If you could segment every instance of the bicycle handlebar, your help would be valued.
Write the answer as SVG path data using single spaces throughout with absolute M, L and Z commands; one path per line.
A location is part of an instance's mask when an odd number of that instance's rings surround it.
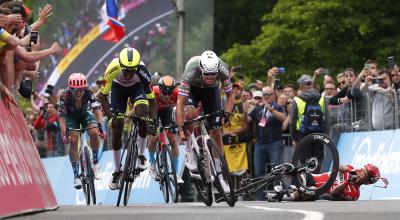
M 200 121 L 206 120 L 207 118 L 218 114 L 218 115 L 222 115 L 222 116 L 226 117 L 229 113 L 224 110 L 218 110 L 218 111 L 208 114 L 207 114 L 203 116 L 199 116 L 193 119 L 185 121 L 183 124 L 185 126 L 186 126 L 193 123 Z

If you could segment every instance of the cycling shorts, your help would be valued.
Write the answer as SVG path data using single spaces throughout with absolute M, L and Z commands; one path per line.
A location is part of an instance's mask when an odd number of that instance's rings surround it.
M 96 118 L 91 111 L 85 110 L 79 110 L 81 111 L 77 111 L 72 114 L 67 114 L 65 117 L 66 126 L 69 128 L 76 129 L 80 129 L 82 124 L 82 128 L 86 128 L 88 125 L 93 123 L 93 124 L 97 125 L 97 121 Z
M 117 83 L 113 83 L 112 85 L 111 92 L 111 103 L 112 111 L 115 112 L 116 110 L 120 113 L 125 113 L 127 108 L 128 100 L 128 99 L 136 101 L 141 100 L 148 100 L 145 98 L 145 94 L 143 86 L 141 83 L 137 83 L 129 87 L 125 87 Z
M 187 103 L 188 106 L 193 106 L 197 109 L 199 102 L 201 102 L 204 113 L 204 114 L 208 114 L 216 112 L 222 109 L 221 99 L 220 94 L 219 88 L 217 86 L 215 87 L 206 87 L 202 88 L 193 86 L 190 86 L 189 99 Z M 222 127 L 222 123 L 221 116 L 219 115 L 214 115 L 212 116 L 207 118 L 208 126 L 212 129 L 218 129 Z

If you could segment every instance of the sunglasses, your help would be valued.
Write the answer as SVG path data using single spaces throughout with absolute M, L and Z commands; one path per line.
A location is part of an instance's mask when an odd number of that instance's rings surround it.
M 263 98 L 261 97 L 257 96 L 253 98 L 256 100 L 259 100 Z
M 72 93 L 81 92 L 85 89 L 81 88 L 71 88 L 71 91 Z
M 218 74 L 218 72 L 206 72 L 208 73 L 203 72 L 202 74 L 205 76 L 214 76 Z
M 342 81 L 338 83 L 341 85 L 343 85 L 347 82 L 344 81 Z
M 272 96 L 274 94 L 272 93 L 263 93 L 264 98 L 266 96 Z
M 128 68 L 122 67 L 121 70 L 122 72 L 134 74 L 137 69 L 137 67 L 132 68 Z

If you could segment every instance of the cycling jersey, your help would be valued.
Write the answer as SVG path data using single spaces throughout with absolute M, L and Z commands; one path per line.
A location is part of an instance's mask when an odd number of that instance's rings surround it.
M 64 117 L 68 115 L 76 114 L 77 112 L 84 111 L 89 111 L 90 107 L 93 112 L 98 109 L 102 109 L 100 105 L 97 101 L 92 91 L 88 88 L 85 90 L 82 99 L 82 106 L 80 109 L 76 109 L 75 106 L 75 100 L 72 94 L 71 88 L 67 88 L 63 93 L 60 98 L 59 103 L 59 117 Z
M 355 169 L 350 165 L 346 165 L 346 171 L 342 173 L 343 172 L 339 172 L 337 177 L 332 186 L 328 189 L 327 194 L 331 194 L 332 190 L 338 186 L 338 185 L 342 184 L 350 179 L 351 175 L 349 172 Z M 344 200 L 358 200 L 360 193 L 359 186 L 351 183 L 349 183 L 347 187 L 343 190 Z M 316 187 L 319 187 L 325 183 L 326 183 L 330 176 L 330 173 L 325 173 L 321 174 L 313 174 L 313 176 L 315 183 Z
M 113 83 L 117 83 L 123 87 L 131 87 L 136 84 L 142 82 L 147 99 L 154 99 L 154 94 L 151 87 L 151 76 L 147 69 L 142 61 L 141 61 L 136 70 L 133 77 L 128 80 L 126 80 L 121 71 L 122 71 L 118 58 L 114 58 L 110 63 L 107 68 L 105 74 L 103 84 L 101 88 L 101 93 L 105 94 L 109 94 L 111 90 Z
M 154 86 L 153 89 L 157 103 L 158 110 L 176 106 L 179 89 L 177 88 L 174 89 L 169 97 L 170 97 L 169 100 L 165 100 L 162 93 L 159 88 L 159 86 Z
M 229 75 L 229 71 L 227 66 L 221 59 L 218 68 L 218 74 L 217 78 L 213 84 L 209 85 L 204 83 L 203 79 L 202 72 L 199 65 L 200 61 L 200 56 L 195 56 L 190 59 L 187 63 L 183 75 L 183 80 L 180 86 L 179 91 L 179 95 L 189 96 L 190 91 L 192 86 L 201 88 L 206 87 L 218 87 L 218 81 L 221 81 L 225 92 L 230 92 L 232 89 L 232 84 Z

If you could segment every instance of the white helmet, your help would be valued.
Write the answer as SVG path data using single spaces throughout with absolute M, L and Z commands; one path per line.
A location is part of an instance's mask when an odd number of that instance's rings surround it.
M 201 54 L 199 64 L 200 64 L 200 68 L 202 71 L 202 73 L 214 73 L 218 72 L 219 63 L 220 61 L 217 55 L 212 51 L 205 51 Z

